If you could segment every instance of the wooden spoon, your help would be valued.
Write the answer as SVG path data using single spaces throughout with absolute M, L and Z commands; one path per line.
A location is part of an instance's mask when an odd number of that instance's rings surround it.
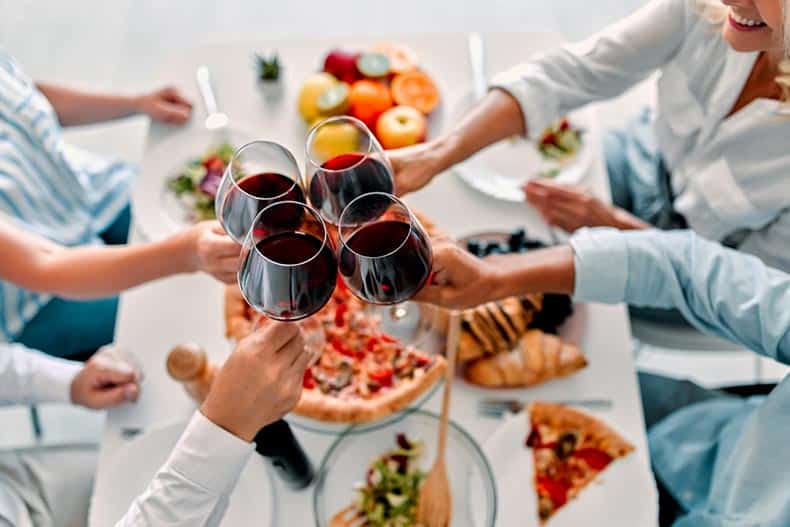
M 452 510 L 452 498 L 445 465 L 445 451 L 449 418 L 449 414 L 452 382 L 455 374 L 455 360 L 460 330 L 460 320 L 458 312 L 452 311 L 449 318 L 449 330 L 446 344 L 447 366 L 439 428 L 437 451 L 436 459 L 420 490 L 417 512 L 417 522 L 424 527 L 446 527 L 450 525 Z

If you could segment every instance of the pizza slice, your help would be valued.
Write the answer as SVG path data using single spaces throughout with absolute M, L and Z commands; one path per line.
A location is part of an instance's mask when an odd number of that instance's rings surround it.
M 542 402 L 534 402 L 529 405 L 529 415 L 531 430 L 526 440 L 526 446 L 532 449 L 535 469 L 535 485 L 538 501 L 539 521 L 544 524 L 561 508 L 574 498 L 616 459 L 626 456 L 635 449 L 632 445 L 602 421 L 578 410 L 557 404 Z

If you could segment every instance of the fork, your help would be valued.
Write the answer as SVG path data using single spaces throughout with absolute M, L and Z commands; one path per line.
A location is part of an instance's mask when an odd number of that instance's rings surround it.
M 501 417 L 507 413 L 518 413 L 528 406 L 531 401 L 522 401 L 514 399 L 485 399 L 478 402 L 478 413 L 487 417 Z M 612 408 L 613 404 L 612 399 L 569 399 L 554 401 L 556 403 L 571 406 L 578 406 L 595 410 L 607 410 Z

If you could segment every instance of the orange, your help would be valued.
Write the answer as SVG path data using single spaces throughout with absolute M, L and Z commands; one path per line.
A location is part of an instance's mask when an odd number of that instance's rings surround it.
M 394 105 L 393 103 L 389 88 L 384 84 L 373 80 L 365 79 L 355 82 L 352 86 L 349 94 L 350 108 L 350 113 L 365 123 L 371 130 L 375 128 L 376 121 L 379 115 Z
M 431 113 L 439 103 L 440 97 L 438 89 L 432 79 L 426 74 L 420 71 L 413 71 L 395 76 L 391 84 L 392 96 L 396 103 L 400 105 L 404 105 L 413 107 L 425 114 Z

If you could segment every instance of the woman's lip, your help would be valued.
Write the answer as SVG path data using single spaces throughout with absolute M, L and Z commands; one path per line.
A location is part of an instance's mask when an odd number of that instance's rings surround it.
M 768 27 L 764 24 L 757 26 L 748 26 L 738 23 L 730 14 L 728 17 L 728 21 L 733 28 L 739 31 L 748 32 L 760 30 Z

